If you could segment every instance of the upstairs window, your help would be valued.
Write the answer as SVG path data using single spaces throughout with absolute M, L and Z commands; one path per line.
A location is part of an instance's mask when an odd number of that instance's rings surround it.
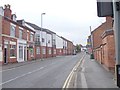
M 38 34 L 36 34 L 35 38 L 36 36 L 36 42 L 40 42 L 40 35 Z
M 10 36 L 15 37 L 15 27 L 11 25 L 10 32 Z
M 33 41 L 34 37 L 33 39 L 33 34 L 30 34 L 30 41 Z
M 23 30 L 20 29 L 19 32 L 19 38 L 22 39 L 23 35 Z
M 48 43 L 50 43 L 50 40 L 48 40 Z
M 45 40 L 46 39 L 42 38 L 42 42 L 45 42 Z

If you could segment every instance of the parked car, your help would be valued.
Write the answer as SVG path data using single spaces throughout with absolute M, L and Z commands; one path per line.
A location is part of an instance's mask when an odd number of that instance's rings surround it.
M 73 53 L 73 55 L 76 55 L 76 50 L 74 50 Z

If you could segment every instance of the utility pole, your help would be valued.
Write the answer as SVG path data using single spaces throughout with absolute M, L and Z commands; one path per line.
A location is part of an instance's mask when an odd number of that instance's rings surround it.
M 119 88 L 120 86 L 120 0 L 113 0 L 113 4 L 114 18 L 114 30 L 115 34 L 114 32 L 115 36 L 115 44 L 116 58 L 116 71 L 115 74 L 116 72 L 116 76 L 117 82 L 116 83 Z

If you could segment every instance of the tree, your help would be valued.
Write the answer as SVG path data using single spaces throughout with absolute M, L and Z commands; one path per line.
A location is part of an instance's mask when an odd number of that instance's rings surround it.
M 76 48 L 77 52 L 81 52 L 81 45 L 80 44 L 76 44 Z

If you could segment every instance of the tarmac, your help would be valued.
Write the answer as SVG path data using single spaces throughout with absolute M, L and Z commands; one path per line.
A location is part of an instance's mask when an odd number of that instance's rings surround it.
M 82 61 L 84 61 L 82 65 L 81 65 L 79 70 L 77 74 L 76 81 L 76 88 L 111 88 L 115 89 L 116 87 L 118 90 L 118 87 L 117 87 L 115 79 L 114 80 L 115 76 L 114 73 L 109 71 L 102 66 L 104 65 L 102 65 L 94 59 L 90 59 L 90 55 L 86 54 L 84 60 Z M 37 60 L 28 61 L 17 63 L 13 63 L 7 64 L 2 66 L 2 70 L 10 69 L 13 68 L 22 66 L 27 64 L 31 64 L 35 62 L 41 62 L 41 60 L 39 59 Z M 45 61 L 53 59 L 53 58 L 48 58 L 43 60 L 45 60 Z M 57 57 L 53 57 L 55 58 Z

